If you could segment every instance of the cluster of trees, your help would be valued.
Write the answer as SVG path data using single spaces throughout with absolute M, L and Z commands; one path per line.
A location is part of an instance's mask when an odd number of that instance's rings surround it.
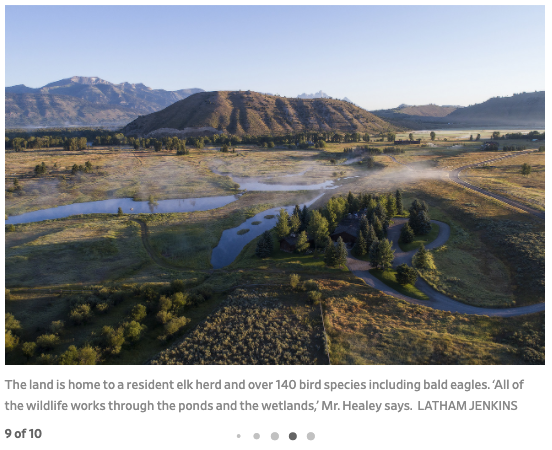
M 495 139 L 499 139 L 499 138 L 508 140 L 509 139 L 524 139 L 533 140 L 531 139 L 545 140 L 545 132 L 531 131 L 530 133 L 524 134 L 520 132 L 512 133 L 507 133 L 500 137 L 500 132 L 493 132 L 493 137 L 497 134 Z
M 48 173 L 48 169 L 44 161 L 40 164 L 37 164 L 34 169 L 35 176 L 38 176 L 43 175 Z
M 325 264 L 330 267 L 341 267 L 345 265 L 347 256 L 347 249 L 343 239 L 339 236 L 335 245 L 328 235 L 328 240 L 326 246 L 325 252 L 324 259 Z
M 72 167 L 72 171 L 71 169 L 72 174 L 76 174 L 79 172 L 89 173 L 92 172 L 92 164 L 90 161 L 86 161 L 84 166 L 75 164 Z
M 475 139 L 477 141 L 479 141 L 481 137 L 480 133 L 479 135 L 478 133 Z M 470 135 L 470 139 L 468 140 L 473 141 L 474 141 L 473 135 Z
M 10 314 L 6 314 L 6 351 L 12 351 L 19 347 L 28 360 L 34 356 L 36 352 L 42 352 L 36 361 L 42 364 L 94 364 L 103 360 L 110 355 L 118 355 L 126 348 L 130 349 L 140 341 L 148 328 L 161 327 L 158 338 L 163 340 L 174 337 L 191 321 L 184 314 L 188 308 L 200 304 L 213 294 L 209 288 L 196 288 L 186 292 L 184 282 L 175 279 L 169 287 L 162 288 L 149 284 L 136 286 L 133 291 L 102 288 L 90 296 L 85 297 L 78 295 L 69 297 L 70 311 L 66 320 L 55 320 L 32 342 L 26 342 L 20 345 L 19 333 L 21 329 L 20 323 Z M 71 332 L 71 328 L 94 322 L 96 316 L 105 314 L 126 300 L 134 300 L 135 304 L 126 316 L 116 325 L 103 327 L 92 341 L 80 347 L 71 346 L 64 352 L 57 355 L 48 353 L 56 348 L 64 336 Z M 148 326 L 144 325 L 147 320 Z
M 526 150 L 527 147 L 526 146 L 514 145 L 504 145 L 502 149 L 502 151 L 519 151 Z
M 87 141 L 86 137 L 82 137 L 78 138 L 77 137 L 73 137 L 65 140 L 62 145 L 64 150 L 71 151 L 85 150 L 87 146 Z
M 416 235 L 424 235 L 428 234 L 431 230 L 431 226 L 428 206 L 426 202 L 415 199 L 412 203 L 409 209 L 409 220 L 408 225 Z

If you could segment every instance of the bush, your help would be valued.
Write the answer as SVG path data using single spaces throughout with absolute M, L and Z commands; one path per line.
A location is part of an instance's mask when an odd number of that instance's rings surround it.
M 109 303 L 105 302 L 104 302 L 96 305 L 96 310 L 100 313 L 106 313 L 108 310 L 110 306 Z
M 319 286 L 317 282 L 316 281 L 311 279 L 304 282 L 303 285 L 304 290 L 309 291 L 315 291 L 319 290 Z
M 170 321 L 173 317 L 172 313 L 169 313 L 171 312 L 164 310 L 162 310 L 157 313 L 156 318 L 161 324 L 165 324 Z
M 15 319 L 14 315 L 10 313 L 6 313 L 5 316 L 5 330 L 8 331 L 13 331 L 13 332 L 21 330 L 21 326 L 19 320 Z
M 124 333 L 125 339 L 130 342 L 135 343 L 139 341 L 143 333 L 147 328 L 146 326 L 139 323 L 135 321 L 130 321 L 132 322 L 124 324 Z
M 6 226 L 6 232 L 15 232 L 16 230 L 16 229 L 15 225 L 11 224 Z
M 185 288 L 185 282 L 182 280 L 174 280 L 172 281 L 171 282 L 170 287 L 173 293 L 180 292 L 184 292 Z
M 159 299 L 158 304 L 159 311 L 169 311 L 172 307 L 172 302 L 169 298 L 165 296 L 161 296 Z
M 413 266 L 419 269 L 426 270 L 435 270 L 436 268 L 433 258 L 432 254 L 426 250 L 424 245 L 422 244 L 420 248 L 417 253 L 413 256 L 412 261 Z
M 298 286 L 300 282 L 300 276 L 297 274 L 293 274 L 291 275 L 290 276 L 290 285 L 292 289 L 296 289 Z
M 52 321 L 50 325 L 50 331 L 54 334 L 59 334 L 63 329 L 65 324 L 64 321 L 60 320 L 56 320 L 58 321 Z
M 104 337 L 104 343 L 111 354 L 116 354 L 120 353 L 122 346 L 125 342 L 123 326 L 116 329 L 110 326 L 104 326 L 101 333 Z
M 19 337 L 13 334 L 11 330 L 6 330 L 5 333 L 5 350 L 6 352 L 10 352 L 12 351 L 18 346 L 19 342 Z
M 524 360 L 531 364 L 545 364 L 545 354 L 534 349 L 530 347 L 525 347 L 522 352 L 522 356 Z
M 173 305 L 173 309 L 176 313 L 180 315 L 181 312 L 191 303 L 190 296 L 181 292 L 176 292 L 171 296 L 171 300 Z
M 167 322 L 164 326 L 165 333 L 169 336 L 173 335 L 177 332 L 182 328 L 188 324 L 191 320 L 183 316 L 180 317 L 171 319 L 171 320 Z
M 72 345 L 59 357 L 59 365 L 95 365 L 98 358 L 98 354 L 96 350 L 89 345 L 86 345 L 78 350 L 76 346 Z
M 54 348 L 59 342 L 59 338 L 56 335 L 52 334 L 46 334 L 39 336 L 36 341 L 37 345 L 41 348 L 46 350 L 50 350 Z
M 46 354 L 42 353 L 40 357 L 37 359 L 37 363 L 43 365 L 52 365 L 56 364 L 57 360 L 56 356 L 50 354 Z
M 26 342 L 22 344 L 22 352 L 25 357 L 26 355 L 27 360 L 34 356 L 35 350 L 36 352 L 37 344 L 34 342 Z
M 69 317 L 74 324 L 79 325 L 77 324 L 87 323 L 93 316 L 93 314 L 90 305 L 86 304 L 83 304 L 76 307 L 70 312 Z
M 143 320 L 147 315 L 147 311 L 145 306 L 141 304 L 138 304 L 133 307 L 130 318 L 131 317 L 132 320 L 139 322 Z
M 417 282 L 417 274 L 416 270 L 412 268 L 405 264 L 402 264 L 397 267 L 397 271 L 396 278 L 397 282 L 402 285 L 409 285 L 407 284 L 413 285 Z
M 308 297 L 310 302 L 316 305 L 318 305 L 320 301 L 322 298 L 322 293 L 319 291 L 309 291 L 308 293 Z

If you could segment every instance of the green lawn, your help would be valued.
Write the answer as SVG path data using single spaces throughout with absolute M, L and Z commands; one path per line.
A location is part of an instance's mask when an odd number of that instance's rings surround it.
M 431 229 L 430 233 L 426 235 L 416 236 L 414 237 L 414 241 L 410 243 L 401 243 L 399 240 L 399 247 L 404 251 L 409 251 L 417 249 L 423 244 L 426 245 L 430 243 L 436 239 L 439 233 L 439 225 L 432 223 L 431 225 Z
M 371 269 L 369 272 L 381 281 L 390 287 L 394 289 L 400 293 L 407 296 L 421 300 L 429 300 L 428 296 L 418 290 L 415 286 L 411 285 L 400 285 L 396 280 L 396 276 L 397 272 L 391 269 L 383 271 L 378 269 Z

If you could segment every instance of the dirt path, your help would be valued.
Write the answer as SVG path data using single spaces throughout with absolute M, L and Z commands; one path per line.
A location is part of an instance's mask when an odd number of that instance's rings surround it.
M 521 307 L 500 309 L 476 307 L 459 302 L 435 290 L 419 277 L 415 285 L 418 289 L 428 296 L 430 300 L 419 300 L 406 296 L 391 288 L 368 272 L 372 267 L 369 262 L 357 259 L 349 255 L 347 259 L 347 266 L 352 273 L 363 280 L 370 286 L 386 294 L 406 301 L 412 304 L 426 306 L 437 310 L 448 311 L 456 313 L 505 317 L 516 316 L 545 311 L 545 302 Z M 410 265 L 412 257 L 416 251 L 403 252 L 398 245 L 398 238 L 402 226 L 408 219 L 394 219 L 394 223 L 388 231 L 389 240 L 393 240 L 393 249 L 395 253 L 394 267 L 403 263 Z M 445 222 L 431 221 L 439 225 L 439 234 L 435 240 L 426 246 L 427 249 L 434 249 L 444 244 L 450 236 L 450 227 Z
M 461 179 L 460 174 L 463 170 L 481 165 L 492 162 L 523 155 L 534 152 L 536 150 L 529 150 L 514 154 L 491 159 L 481 162 L 468 165 L 455 169 L 449 173 L 449 178 L 455 183 L 482 194 L 486 196 L 491 197 L 516 208 L 524 211 L 545 221 L 545 213 L 530 207 L 522 203 L 488 191 Z

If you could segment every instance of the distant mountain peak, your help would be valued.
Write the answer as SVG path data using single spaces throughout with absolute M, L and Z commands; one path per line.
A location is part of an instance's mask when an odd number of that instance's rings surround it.
M 320 90 L 320 91 L 313 94 L 308 94 L 304 93 L 297 96 L 297 98 L 306 99 L 325 98 L 331 98 L 329 95 Z

